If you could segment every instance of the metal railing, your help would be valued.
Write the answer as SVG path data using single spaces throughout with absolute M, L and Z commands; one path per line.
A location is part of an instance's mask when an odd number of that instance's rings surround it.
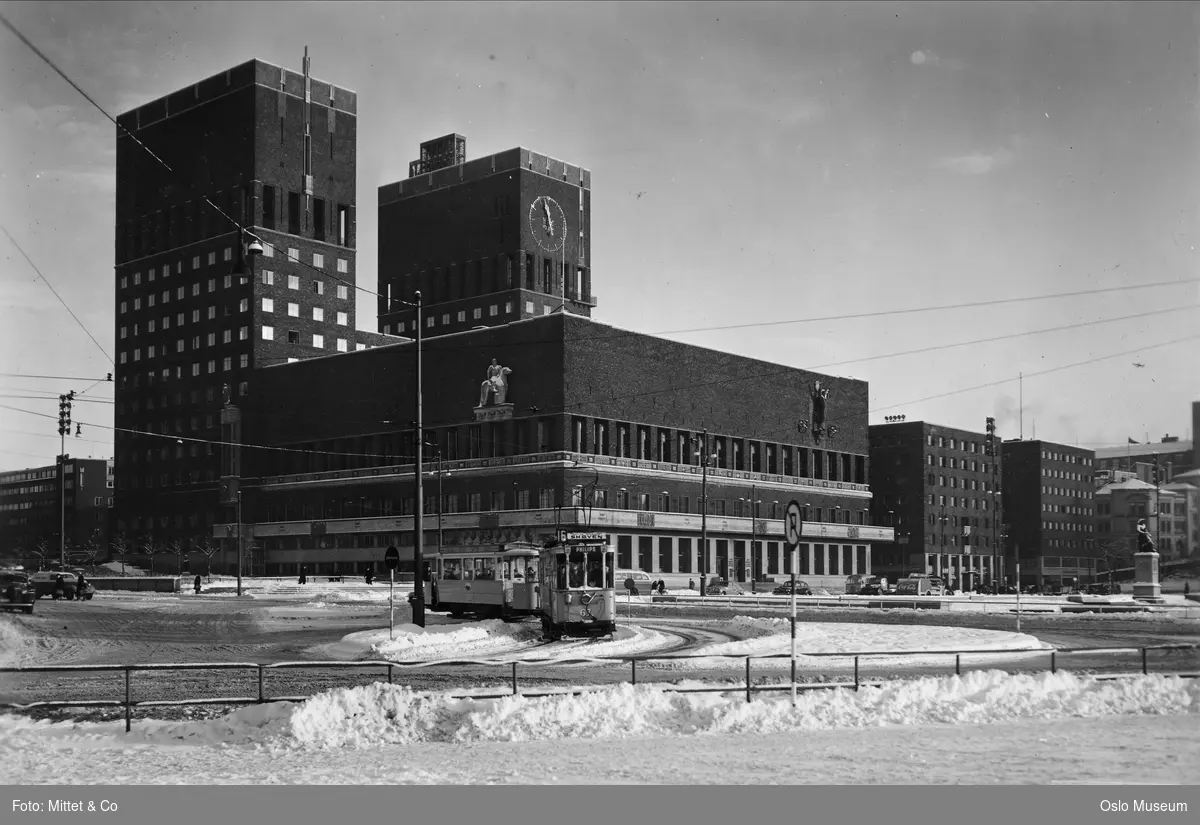
M 504 693 L 451 693 L 452 698 L 486 699 L 519 696 L 532 698 L 559 695 L 579 695 L 604 688 L 600 685 L 570 689 L 519 691 L 518 666 L 537 667 L 588 664 L 630 664 L 630 684 L 637 685 L 639 662 L 703 659 L 745 659 L 745 684 L 727 684 L 708 687 L 683 687 L 669 683 L 661 684 L 664 691 L 682 693 L 740 693 L 744 690 L 747 703 L 755 692 L 790 691 L 794 683 L 798 690 L 860 689 L 865 686 L 879 686 L 899 679 L 863 681 L 859 670 L 863 659 L 942 656 L 953 657 L 955 675 L 962 675 L 962 656 L 1012 656 L 1016 654 L 1046 654 L 1049 672 L 1056 673 L 1060 665 L 1058 656 L 1076 654 L 1139 654 L 1141 675 L 1149 675 L 1149 651 L 1187 651 L 1200 649 L 1200 643 L 1135 647 L 1034 648 L 971 650 L 847 651 L 797 654 L 797 658 L 843 659 L 853 661 L 853 681 L 841 681 L 797 683 L 794 660 L 790 672 L 790 681 L 780 684 L 753 684 L 752 660 L 789 659 L 788 653 L 747 656 L 740 654 L 690 654 L 601 657 L 497 659 L 465 659 L 399 662 L 385 660 L 331 661 L 109 664 L 60 665 L 0 668 L 0 673 L 116 672 L 123 674 L 124 699 L 72 699 L 39 701 L 28 703 L 0 702 L 0 709 L 24 710 L 77 707 L 123 707 L 126 732 L 131 730 L 133 708 L 260 704 L 279 701 L 302 702 L 313 696 L 269 696 L 266 691 L 266 671 L 314 669 L 386 669 L 387 684 L 393 684 L 396 669 L 460 666 L 511 667 L 511 690 Z M 199 670 L 249 670 L 257 673 L 257 695 L 168 700 L 133 700 L 132 673 Z M 1200 671 L 1156 670 L 1157 674 L 1200 679 Z M 1107 680 L 1135 676 L 1137 672 L 1093 675 L 1098 679 Z

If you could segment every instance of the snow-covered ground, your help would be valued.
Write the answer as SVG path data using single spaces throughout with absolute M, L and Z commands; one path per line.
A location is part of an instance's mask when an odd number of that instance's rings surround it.
M 137 720 L 129 735 L 121 723 L 54 723 L 0 715 L 0 784 L 147 784 L 586 783 L 935 782 L 1158 782 L 1190 785 L 1200 780 L 1194 745 L 1200 730 L 1200 683 L 1173 677 L 1144 676 L 1108 681 L 1059 674 L 1011 675 L 994 671 L 895 683 L 884 687 L 800 693 L 795 709 L 786 694 L 759 695 L 749 704 L 736 694 L 680 694 L 645 685 L 602 687 L 579 696 L 460 700 L 381 683 L 326 692 L 300 704 L 274 703 L 240 709 L 216 720 L 188 722 Z
M 744 656 L 761 657 L 790 653 L 790 620 L 786 618 L 757 618 L 736 615 L 728 621 L 626 620 L 612 639 L 569 640 L 542 647 L 540 625 L 532 622 L 508 623 L 499 620 L 429 625 L 424 629 L 408 623 L 395 626 L 391 640 L 387 628 L 354 633 L 325 648 L 331 657 L 409 662 L 450 659 L 546 661 L 603 657 L 650 656 L 678 643 L 678 638 L 655 628 L 666 626 L 686 631 L 693 628 L 739 639 L 700 647 L 686 652 L 702 658 L 649 660 L 648 667 L 690 670 L 744 667 Z M 959 650 L 1017 652 L 1050 648 L 1029 634 L 955 627 L 822 623 L 802 623 L 797 625 L 797 653 L 809 653 Z M 876 664 L 901 662 L 913 665 L 947 661 L 945 655 L 870 658 Z M 758 658 L 754 667 L 790 668 L 790 658 Z M 802 668 L 822 667 L 825 660 L 809 656 L 799 660 Z

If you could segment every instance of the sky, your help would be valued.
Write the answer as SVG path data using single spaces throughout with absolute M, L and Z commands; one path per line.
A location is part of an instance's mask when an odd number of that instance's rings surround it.
M 1200 10 L 1185 3 L 403 3 L 6 3 L 0 12 L 110 114 L 118 114 L 255 57 L 298 71 L 307 45 L 314 76 L 358 92 L 358 327 L 375 331 L 377 186 L 405 178 L 421 141 L 455 131 L 466 136 L 468 159 L 521 145 L 582 166 L 592 172 L 593 285 L 599 321 L 781 364 L 869 381 L 872 424 L 894 414 L 982 432 L 986 416 L 995 416 L 1000 434 L 1094 447 L 1191 434 L 1190 404 L 1200 398 L 1200 285 L 1196 272 L 1200 199 Z M 67 447 L 71 455 L 111 457 L 112 386 L 98 381 L 112 371 L 115 126 L 8 31 L 0 29 L 0 452 L 0 470 L 54 463 L 58 394 L 74 389 L 83 433 Z M 1093 294 L 881 316 L 876 313 L 1067 293 Z

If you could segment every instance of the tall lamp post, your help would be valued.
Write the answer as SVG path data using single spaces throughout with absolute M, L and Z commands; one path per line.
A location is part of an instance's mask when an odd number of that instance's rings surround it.
M 421 291 L 416 291 L 414 298 L 416 329 L 415 341 L 416 383 L 414 396 L 415 404 L 415 478 L 416 482 L 414 528 L 414 578 L 413 623 L 420 627 L 425 627 L 425 613 L 423 563 L 423 537 L 424 515 L 423 484 L 423 447 L 424 443 L 423 422 L 422 367 L 422 300 Z
M 700 574 L 701 578 L 701 596 L 705 597 L 707 593 L 708 559 L 707 530 L 707 470 L 710 459 L 707 428 L 704 428 L 702 436 L 702 448 L 694 454 L 702 458 L 702 486 L 701 507 L 702 521 Z
M 241 228 L 237 245 L 237 256 L 231 274 L 239 277 L 239 285 L 245 285 L 251 282 L 253 278 L 254 259 L 265 251 L 260 238 Z M 239 483 L 236 502 L 237 534 L 237 595 L 242 596 L 243 543 L 242 538 L 242 494 Z M 230 400 L 227 396 L 226 401 Z
M 239 488 L 237 492 L 237 593 L 238 597 L 242 595 L 242 578 L 243 556 L 242 525 L 242 492 Z

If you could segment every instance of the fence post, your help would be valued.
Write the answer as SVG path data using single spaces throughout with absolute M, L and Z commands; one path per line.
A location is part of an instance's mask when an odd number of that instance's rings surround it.
M 1141 651 L 1142 655 L 1142 669 L 1143 675 L 1148 675 L 1147 654 L 1147 650 L 1144 646 Z
M 956 676 L 961 676 L 961 654 L 956 653 L 955 662 L 955 668 Z
M 393 684 L 393 665 L 389 662 L 387 666 L 388 683 L 389 685 Z
M 125 669 L 125 729 L 127 733 L 131 731 L 131 669 L 127 666 Z
M 264 703 L 264 668 L 262 664 L 258 664 L 258 703 Z
M 860 683 L 859 678 L 859 662 L 860 658 L 857 654 L 854 658 L 854 688 L 856 692 L 858 692 Z
M 751 661 L 750 657 L 746 657 L 746 702 L 749 703 L 752 701 L 751 692 Z
M 517 661 L 512 661 L 512 691 L 513 695 L 518 695 L 517 668 Z
M 636 686 L 637 682 L 636 659 L 631 659 L 631 663 L 632 685 Z
M 1050 657 L 1051 673 L 1054 674 L 1056 673 L 1056 651 L 1051 649 Z

